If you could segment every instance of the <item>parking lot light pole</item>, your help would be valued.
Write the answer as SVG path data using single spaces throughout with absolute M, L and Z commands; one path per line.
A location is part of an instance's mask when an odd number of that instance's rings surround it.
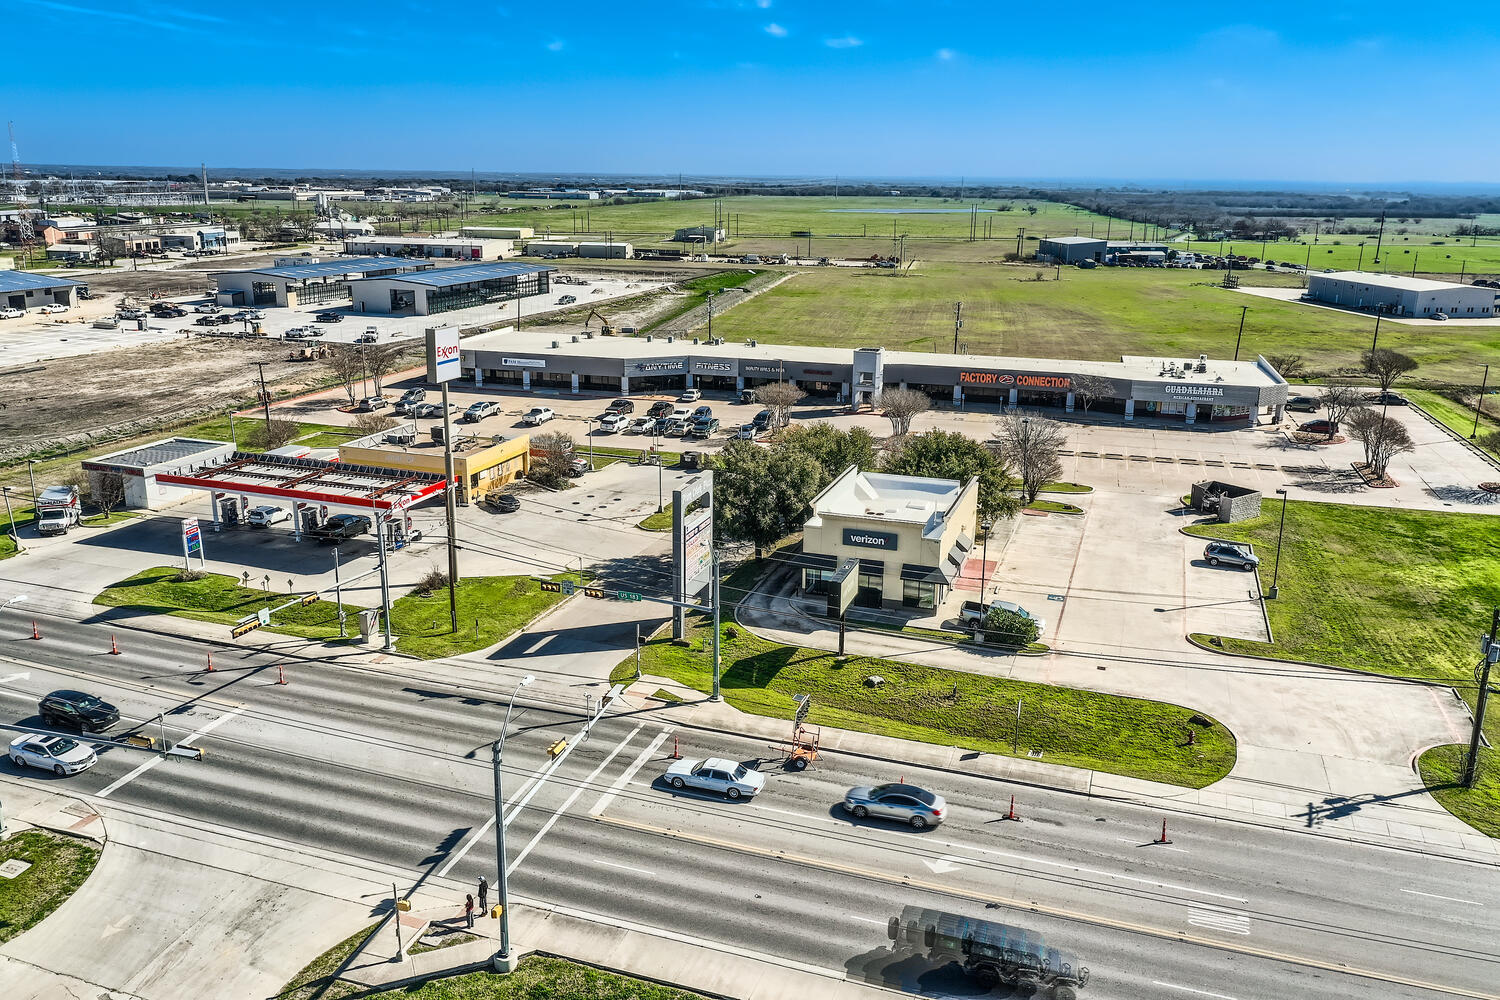
M 374 520 L 377 533 L 379 552 L 379 566 L 384 634 L 385 639 L 383 651 L 387 653 L 394 652 L 394 647 L 391 622 L 391 607 L 386 537 L 386 526 L 389 517 L 383 519 L 377 510 Z
M 989 575 L 987 557 L 988 538 L 993 522 L 988 519 L 980 521 L 980 527 L 985 533 L 983 544 L 982 564 L 981 569 L 981 604 L 985 600 L 987 593 L 987 586 Z
M 345 617 L 341 597 L 340 571 L 338 547 L 334 545 L 333 550 L 334 578 L 336 599 L 337 616 L 341 638 L 346 638 Z
M 1287 496 L 1287 490 L 1283 488 L 1275 491 L 1281 496 L 1281 510 L 1275 561 L 1273 572 L 1273 581 L 1267 596 L 1271 599 L 1278 598 L 1279 565 L 1281 556 Z
M 510 696 L 504 721 L 498 738 L 492 744 L 492 752 L 497 865 L 498 869 L 498 904 L 500 912 L 500 949 L 494 960 L 495 971 L 508 972 L 511 966 L 507 875 L 501 763 L 503 758 L 503 747 L 516 696 L 520 688 L 531 685 L 535 676 L 527 674 L 518 681 Z

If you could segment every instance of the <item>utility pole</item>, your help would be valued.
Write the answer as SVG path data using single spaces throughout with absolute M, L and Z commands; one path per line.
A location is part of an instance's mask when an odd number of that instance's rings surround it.
M 1479 395 L 1476 401 L 1474 425 L 1469 437 L 1471 441 L 1476 438 L 1482 405 L 1483 400 L 1487 386 L 1487 381 L 1489 365 L 1484 365 L 1484 374 L 1482 379 L 1482 383 Z
M 1496 642 L 1500 627 L 1500 607 L 1492 611 L 1492 624 L 1488 635 L 1482 638 L 1481 647 L 1484 655 L 1478 671 L 1479 681 L 1473 727 L 1462 783 L 1465 788 L 1472 788 L 1477 772 L 1477 758 L 1486 706 L 1491 667 L 1500 657 L 1500 646 Z
M 269 393 L 266 383 L 264 373 L 265 362 L 255 362 L 259 370 L 260 391 L 266 427 L 268 446 L 271 441 L 271 416 L 269 404 Z
M 962 310 L 963 304 L 961 301 L 954 304 L 954 344 L 953 353 L 956 355 L 959 349 L 959 336 L 962 325 Z
M 720 651 L 720 584 L 719 561 L 717 546 L 713 546 L 711 560 L 712 577 L 711 586 L 711 598 L 713 614 L 712 660 L 713 674 L 712 693 L 709 701 L 717 702 L 721 700 L 720 685 L 720 670 L 721 666 Z
M 1242 306 L 1242 312 L 1233 360 L 1237 362 L 1240 348 L 1244 325 L 1248 306 Z
M 1379 228 L 1377 236 L 1377 244 L 1375 252 L 1374 263 L 1380 263 L 1380 254 L 1383 237 L 1383 231 L 1386 220 L 1386 213 L 1382 211 Z

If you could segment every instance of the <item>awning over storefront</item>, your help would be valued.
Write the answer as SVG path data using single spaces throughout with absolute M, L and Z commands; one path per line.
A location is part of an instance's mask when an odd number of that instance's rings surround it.
M 957 547 L 965 552 L 967 552 L 973 548 L 975 541 L 966 531 L 961 530 L 956 540 Z
M 910 564 L 903 564 L 900 576 L 903 581 L 920 582 L 946 586 L 952 586 L 958 575 L 958 570 L 946 561 L 942 567 L 927 567 Z
M 791 554 L 788 558 L 790 564 L 800 569 L 814 569 L 832 571 L 838 567 L 839 561 L 835 556 L 816 553 L 800 552 Z M 879 575 L 884 573 L 884 562 L 879 560 L 859 558 L 859 572 L 868 575 Z

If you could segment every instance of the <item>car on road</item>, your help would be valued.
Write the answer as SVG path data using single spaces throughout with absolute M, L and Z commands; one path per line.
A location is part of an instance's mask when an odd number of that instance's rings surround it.
M 13 307 L 0 307 L 0 319 L 8 319 L 23 318 L 25 315 L 25 310 Z
M 1440 312 L 1435 312 L 1431 318 L 1435 321 L 1446 321 L 1450 318 L 1446 313 Z
M 38 703 L 38 714 L 44 724 L 52 727 L 76 729 L 82 732 L 102 732 L 119 722 L 120 715 L 116 707 L 92 695 L 72 689 L 60 689 L 45 695 Z
M 652 404 L 646 412 L 646 415 L 653 418 L 658 418 L 670 414 L 673 408 L 673 404 L 668 401 L 659 401 Z
M 765 787 L 765 774 L 736 762 L 720 758 L 709 758 L 701 760 L 685 758 L 674 762 L 666 771 L 664 778 L 671 787 L 678 790 L 689 788 L 721 794 L 731 800 L 752 797 Z
M 43 314 L 53 314 L 64 313 L 69 310 L 69 306 L 59 303 L 50 303 L 40 307 L 39 312 Z
M 486 418 L 497 414 L 500 410 L 499 404 L 493 401 L 479 401 L 472 404 L 464 411 L 461 420 L 476 423 Z
M 682 392 L 678 398 L 678 402 L 696 402 L 702 399 L 702 395 L 701 391 L 695 388 L 690 388 Z
M 16 738 L 9 744 L 9 757 L 17 767 L 31 767 L 51 772 L 60 777 L 78 773 L 91 767 L 98 761 L 93 749 L 87 745 L 63 736 L 27 734 Z
M 1366 402 L 1377 405 L 1392 406 L 1402 406 L 1409 405 L 1409 400 L 1398 393 L 1392 392 L 1378 392 L 1366 397 Z
M 918 830 L 941 823 L 946 816 L 946 802 L 943 797 L 914 785 L 902 783 L 889 783 L 875 786 L 859 786 L 849 789 L 842 802 L 844 810 L 859 819 L 874 817 L 902 822 Z
M 492 494 L 485 499 L 484 504 L 487 508 L 498 513 L 513 513 L 520 510 L 520 499 L 513 494 Z
M 1248 570 L 1258 569 L 1259 559 L 1250 546 L 1231 542 L 1215 541 L 1208 544 L 1204 551 L 1204 558 L 1210 566 L 1233 565 Z
M 617 398 L 606 407 L 607 411 L 622 414 L 629 414 L 634 412 L 635 406 L 632 400 L 622 398 Z
M 336 514 L 309 533 L 321 544 L 330 544 L 349 539 L 368 532 L 372 525 L 370 518 L 361 515 L 349 514 Z
M 220 313 L 221 309 L 218 305 L 211 303 L 195 305 L 193 311 L 197 313 L 210 315 Z
M 553 419 L 556 415 L 550 407 L 541 406 L 530 409 L 522 418 L 522 423 L 528 426 L 538 426 Z
M 1301 412 L 1316 412 L 1321 408 L 1322 402 L 1318 397 L 1298 395 L 1290 397 L 1286 404 L 1286 410 Z
M 443 416 L 443 405 L 439 402 L 426 402 L 415 405 L 410 412 L 412 416 L 418 418 L 439 418 Z M 450 412 L 458 410 L 456 405 L 450 403 L 448 408 Z
M 254 527 L 267 527 L 290 519 L 290 513 L 285 508 L 269 505 L 260 505 L 249 510 L 246 517 L 247 523 Z
M 1297 427 L 1300 432 L 1321 434 L 1330 436 L 1338 432 L 1338 423 L 1325 419 L 1319 419 L 1305 422 Z
M 342 322 L 344 318 L 341 314 L 334 312 L 322 312 L 315 315 L 314 322 L 319 323 L 329 324 Z

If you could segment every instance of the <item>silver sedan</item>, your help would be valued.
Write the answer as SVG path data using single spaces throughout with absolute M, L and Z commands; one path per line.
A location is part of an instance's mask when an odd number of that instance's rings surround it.
M 843 808 L 857 818 L 875 817 L 903 822 L 918 830 L 941 823 L 946 816 L 946 801 L 939 795 L 909 784 L 892 783 L 875 786 L 859 786 L 848 790 L 843 801 Z

